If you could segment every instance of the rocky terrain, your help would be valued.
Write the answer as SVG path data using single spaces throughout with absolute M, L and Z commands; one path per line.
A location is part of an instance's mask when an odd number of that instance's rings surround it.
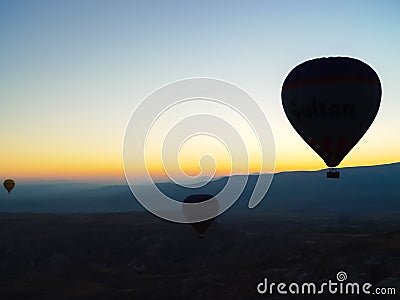
M 0 299 L 230 299 L 309 299 L 311 296 L 283 296 L 276 293 L 259 295 L 256 286 L 267 277 L 270 282 L 319 282 L 336 279 L 338 271 L 346 271 L 349 282 L 370 282 L 373 286 L 396 287 L 400 294 L 400 214 L 386 214 L 351 217 L 314 214 L 254 213 L 251 218 L 242 216 L 220 216 L 208 231 L 204 239 L 200 239 L 189 225 L 176 224 L 160 220 L 150 214 L 137 212 L 116 214 L 73 214 L 67 215 L 45 214 L 0 214 Z M 316 297 L 320 299 L 332 299 L 331 295 L 326 294 Z M 385 296 L 395 300 L 398 296 Z M 365 299 L 365 295 L 357 298 Z

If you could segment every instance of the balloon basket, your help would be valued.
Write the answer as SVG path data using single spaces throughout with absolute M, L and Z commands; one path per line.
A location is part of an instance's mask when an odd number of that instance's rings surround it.
M 327 174 L 327 178 L 340 178 L 340 172 L 338 170 L 332 169 L 328 171 Z

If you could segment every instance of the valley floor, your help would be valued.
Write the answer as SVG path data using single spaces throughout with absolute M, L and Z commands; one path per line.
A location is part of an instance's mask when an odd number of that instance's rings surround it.
M 347 272 L 347 282 L 370 282 L 373 286 L 396 287 L 400 294 L 400 215 L 391 214 L 375 216 L 339 217 L 332 215 L 320 215 L 310 216 L 282 213 L 256 214 L 251 218 L 245 217 L 222 216 L 212 225 L 204 239 L 199 239 L 191 226 L 166 222 L 146 213 L 101 214 L 83 215 L 8 214 L 4 213 L 0 215 L 0 299 L 217 299 L 309 299 L 309 296 L 258 295 L 256 285 L 267 277 L 269 282 L 313 282 L 317 283 L 331 279 L 336 281 L 336 274 L 340 271 Z M 328 294 L 320 295 L 318 299 L 332 299 Z M 387 299 L 394 299 L 398 296 L 387 296 Z

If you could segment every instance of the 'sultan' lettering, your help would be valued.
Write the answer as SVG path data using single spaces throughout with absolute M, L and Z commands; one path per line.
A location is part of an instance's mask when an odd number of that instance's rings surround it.
M 346 118 L 354 116 L 354 105 L 351 103 L 332 103 L 328 104 L 324 102 L 318 101 L 313 97 L 310 104 L 306 105 L 298 105 L 292 100 L 291 105 L 292 114 L 295 118 L 294 122 L 300 122 L 304 119 L 319 118 Z

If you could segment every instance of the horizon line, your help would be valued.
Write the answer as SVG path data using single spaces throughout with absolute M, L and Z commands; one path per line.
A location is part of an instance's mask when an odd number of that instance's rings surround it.
M 112 178 L 102 177 L 100 178 L 90 178 L 86 179 L 82 178 L 77 179 L 73 178 L 35 178 L 23 179 L 25 178 L 18 179 L 18 182 L 26 184 L 47 184 L 45 183 L 52 184 L 81 184 L 104 185 L 128 185 L 125 177 L 117 178 Z M 332 169 L 328 167 L 326 168 L 311 170 L 304 170 L 304 169 L 285 171 L 280 171 L 272 173 L 260 173 L 256 172 L 247 174 L 235 174 L 216 177 L 210 178 L 209 181 L 220 180 L 224 178 L 235 176 L 244 176 L 269 175 L 273 174 L 274 176 L 280 174 L 303 172 L 319 172 L 324 171 Z M 380 164 L 368 165 L 354 166 L 350 166 L 335 168 L 333 169 L 344 170 L 342 169 L 365 168 L 370 168 L 382 166 L 387 166 L 396 164 L 400 164 L 400 161 L 393 162 Z M 159 181 L 155 180 L 155 184 L 169 183 L 174 181 Z M 201 178 L 197 183 L 201 182 Z

